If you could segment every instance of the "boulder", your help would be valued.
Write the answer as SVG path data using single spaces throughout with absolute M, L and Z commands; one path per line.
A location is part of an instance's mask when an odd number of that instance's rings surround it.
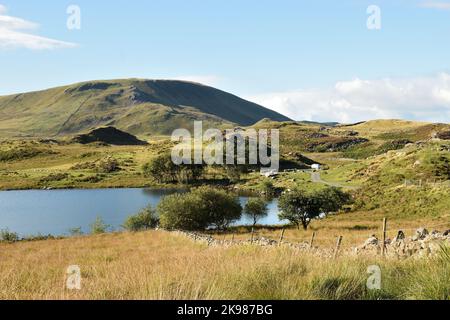
M 371 237 L 367 239 L 363 246 L 365 248 L 371 246 L 377 246 L 379 242 L 378 237 L 377 239 L 375 235 L 372 235 Z
M 396 236 L 392 242 L 395 243 L 399 242 L 404 241 L 406 237 L 403 231 L 401 230 L 399 230 Z
M 427 229 L 423 228 L 418 228 L 420 229 L 417 229 L 415 234 L 412 239 L 413 241 L 424 240 L 429 233 Z

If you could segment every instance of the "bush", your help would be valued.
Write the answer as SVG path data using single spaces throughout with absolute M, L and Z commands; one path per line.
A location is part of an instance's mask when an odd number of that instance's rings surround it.
M 189 193 L 187 194 L 175 194 L 164 197 L 158 205 L 157 210 L 160 220 L 161 227 L 168 229 L 197 230 L 205 229 L 208 225 L 207 221 L 207 217 L 203 216 L 204 213 L 201 209 L 201 205 L 199 199 L 198 199 Z
M 65 173 L 54 173 L 40 179 L 40 183 L 44 183 L 61 181 L 67 179 L 69 176 L 69 174 Z
M 158 218 L 154 209 L 150 205 L 148 207 L 140 211 L 138 214 L 128 217 L 124 223 L 123 226 L 126 230 L 134 232 L 146 230 L 156 228 L 159 222 L 159 218 Z
M 212 189 L 209 187 L 200 187 L 192 191 L 192 194 L 197 197 L 202 205 L 201 208 L 207 218 L 208 224 L 220 230 L 224 230 L 231 224 L 241 218 L 242 214 L 242 209 L 238 197 L 223 190 Z
M 177 165 L 173 163 L 172 159 L 170 154 L 166 153 L 155 158 L 151 161 L 143 166 L 144 175 L 152 178 L 161 183 L 171 183 L 175 182 L 186 183 L 197 180 L 202 176 L 204 169 L 203 165 L 188 164 L 182 165 Z
M 31 147 L 26 147 L 28 148 L 20 147 L 22 148 L 17 148 L 5 150 L 0 150 L 0 162 L 12 161 L 29 159 L 41 154 L 42 152 L 41 150 Z
M 194 230 L 203 230 L 209 227 L 214 227 L 218 229 L 225 229 L 233 222 L 241 218 L 242 208 L 237 197 L 229 194 L 222 190 L 217 190 L 206 187 L 202 187 L 185 194 L 177 194 L 164 197 L 158 206 L 157 210 L 160 218 L 160 223 L 163 228 L 171 229 Z
M 91 230 L 91 234 L 93 234 L 93 235 L 106 233 L 109 228 L 112 226 L 105 224 L 102 218 L 98 216 L 94 222 L 90 226 Z
M 76 228 L 72 228 L 68 230 L 70 235 L 73 236 L 79 236 L 83 235 L 83 232 L 81 227 L 74 227 Z
M 0 241 L 10 242 L 12 242 L 10 243 L 19 241 L 19 237 L 17 233 L 11 232 L 7 229 L 4 229 L 0 230 Z
M 109 157 L 103 160 L 98 163 L 97 168 L 98 172 L 105 173 L 111 173 L 120 170 L 119 163 L 116 159 Z
M 264 179 L 262 183 L 261 182 L 261 187 L 260 187 L 263 194 L 268 197 L 272 197 L 276 195 L 277 193 L 277 189 L 274 185 L 272 181 L 269 179 Z

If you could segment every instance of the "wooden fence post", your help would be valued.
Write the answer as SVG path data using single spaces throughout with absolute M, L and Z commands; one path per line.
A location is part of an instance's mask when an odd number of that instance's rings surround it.
M 314 232 L 313 231 L 311 238 L 309 246 L 309 249 L 312 249 L 313 247 L 313 245 L 316 233 Z
M 251 233 L 251 244 L 253 244 L 254 240 L 254 229 L 252 226 Z
M 336 259 L 338 255 L 339 251 L 342 241 L 343 237 L 341 236 L 339 236 L 337 241 L 335 250 L 334 255 L 334 259 Z
M 385 256 L 386 250 L 386 241 L 387 223 L 387 218 L 384 218 L 383 221 L 383 225 L 382 242 L 381 246 L 382 244 L 381 250 L 382 256 Z
M 233 245 L 235 236 L 233 233 L 232 236 L 231 242 Z
M 281 234 L 279 241 L 279 246 L 281 246 L 283 241 L 285 232 L 285 228 L 283 228 Z

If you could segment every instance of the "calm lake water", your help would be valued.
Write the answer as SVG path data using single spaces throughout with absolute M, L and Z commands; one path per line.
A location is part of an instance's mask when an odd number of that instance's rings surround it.
M 90 225 L 99 216 L 115 230 L 120 230 L 122 224 L 127 217 L 136 213 L 141 209 L 150 204 L 156 207 L 162 196 L 177 192 L 177 190 L 131 189 L 98 189 L 96 190 L 51 190 L 7 191 L 0 192 L 0 229 L 6 228 L 23 236 L 41 234 L 64 235 L 69 233 L 69 229 L 81 227 L 83 232 L 89 232 Z M 271 225 L 283 223 L 278 218 L 277 200 L 273 200 L 269 205 L 269 216 L 259 222 L 262 224 Z M 244 225 L 251 224 L 250 220 L 244 216 L 236 225 Z M 246 202 L 248 197 L 239 197 L 243 206 Z

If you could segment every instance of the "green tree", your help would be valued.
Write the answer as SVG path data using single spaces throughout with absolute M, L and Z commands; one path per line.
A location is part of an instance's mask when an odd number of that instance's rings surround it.
M 245 214 L 253 220 L 253 226 L 257 225 L 258 220 L 262 218 L 267 217 L 268 213 L 268 209 L 267 202 L 262 199 L 258 198 L 250 198 L 245 206 L 244 210 Z
M 166 182 L 174 182 L 176 179 L 177 170 L 176 166 L 172 161 L 170 154 L 165 153 L 165 154 L 157 156 L 148 163 L 143 166 L 143 170 L 145 175 L 150 177 L 161 183 Z
M 322 214 L 326 214 L 340 210 L 342 206 L 350 201 L 350 196 L 339 189 L 333 187 L 311 193 L 307 193 L 301 190 L 296 190 L 282 195 L 279 200 L 279 208 L 281 211 L 278 218 L 288 220 L 299 228 L 301 224 L 306 231 L 312 220 L 318 217 Z
M 161 227 L 169 229 L 196 230 L 203 230 L 209 227 L 214 227 L 221 230 L 226 228 L 233 222 L 241 218 L 242 208 L 237 197 L 222 190 L 218 190 L 207 187 L 201 187 L 184 194 L 176 194 L 167 196 L 162 199 L 157 208 L 157 211 L 160 217 L 160 223 Z
M 10 243 L 19 241 L 19 236 L 17 233 L 9 231 L 9 229 L 4 229 L 0 230 L 0 241 L 10 242 L 12 242 Z
M 183 183 L 187 183 L 198 180 L 203 174 L 204 170 L 203 164 L 187 164 L 177 165 L 173 163 L 171 155 L 169 153 L 165 153 L 158 156 L 153 159 L 148 163 L 143 166 L 143 170 L 145 175 L 150 177 L 161 183 L 171 183 L 176 182 Z
M 278 206 L 281 211 L 279 214 L 279 218 L 282 220 L 288 220 L 299 228 L 301 224 L 306 231 L 312 219 L 319 217 L 322 212 L 321 209 L 321 199 L 315 194 L 308 194 L 301 190 L 295 190 L 284 194 L 280 197 Z
M 276 195 L 276 188 L 273 183 L 270 179 L 264 179 L 261 184 L 261 189 L 265 196 L 268 197 L 272 197 Z
M 147 230 L 156 228 L 159 222 L 159 219 L 157 215 L 155 210 L 150 205 L 143 209 L 135 215 L 128 217 L 125 221 L 123 225 L 124 228 L 129 231 L 134 232 Z
M 94 222 L 90 225 L 91 233 L 92 234 L 94 235 L 106 233 L 107 231 L 111 226 L 106 224 L 100 216 L 98 216 Z
M 321 208 L 323 213 L 327 214 L 338 211 L 345 205 L 351 203 L 351 197 L 348 193 L 344 192 L 340 189 L 335 187 L 330 187 L 319 191 L 318 190 L 317 194 L 321 201 Z
M 209 225 L 221 230 L 226 229 L 232 223 L 240 219 L 242 215 L 242 207 L 240 204 L 238 197 L 223 190 L 215 189 L 208 187 L 200 187 L 192 191 L 192 194 L 200 200 L 203 213 L 207 220 Z
M 196 230 L 202 230 L 208 227 L 208 220 L 202 208 L 201 203 L 198 198 L 189 193 L 185 194 L 175 194 L 164 197 L 157 206 L 157 212 L 160 218 L 160 227 L 167 229 Z

